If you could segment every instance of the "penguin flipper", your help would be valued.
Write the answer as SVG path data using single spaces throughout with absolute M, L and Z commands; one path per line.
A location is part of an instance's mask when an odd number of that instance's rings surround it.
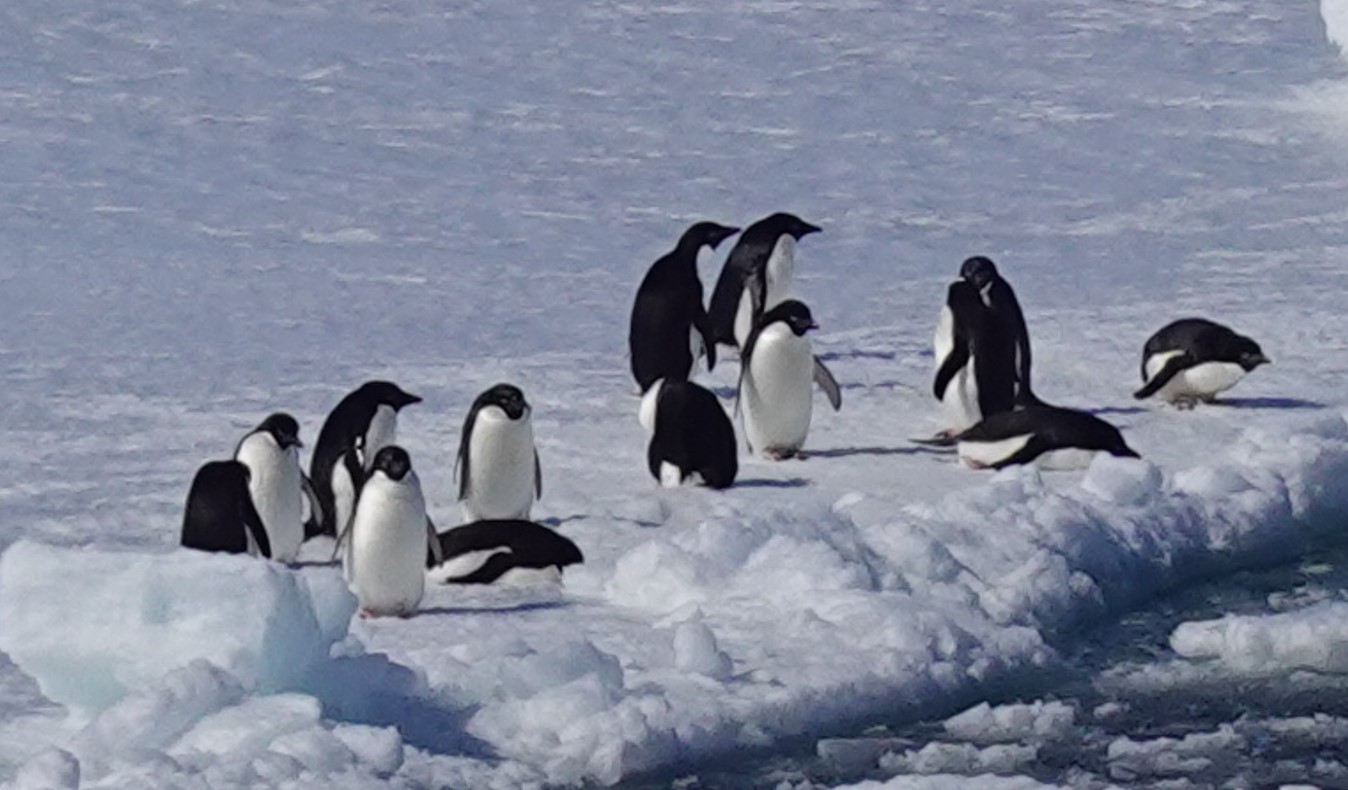
M 250 496 L 242 502 L 242 514 L 245 527 L 252 535 L 260 553 L 264 557 L 270 559 L 272 555 L 269 537 Z
M 716 363 L 716 347 L 715 336 L 710 322 L 710 318 L 706 311 L 699 305 L 694 315 L 693 325 L 698 332 L 702 340 L 703 350 L 707 357 L 707 366 L 708 372 L 713 371 Z
M 543 485 L 540 459 L 537 451 L 535 448 L 534 457 L 535 488 L 536 498 L 541 499 L 543 491 Z
M 444 562 L 444 552 L 440 537 L 432 520 L 428 515 L 426 521 L 426 526 L 428 537 L 428 547 L 426 565 L 428 569 L 438 566 Z
M 1024 446 L 1008 457 L 989 465 L 990 469 L 1000 470 L 1009 466 L 1029 464 L 1050 448 L 1039 437 L 1034 436 Z
M 1160 371 L 1154 376 L 1140 389 L 1133 393 L 1134 398 L 1141 400 L 1152 396 L 1167 384 L 1178 374 L 1184 370 L 1195 365 L 1197 361 L 1187 352 L 1170 357 L 1165 363 Z
M 816 354 L 813 358 L 813 381 L 819 385 L 826 395 L 831 405 L 835 411 L 840 410 L 842 399 L 841 390 L 839 384 L 820 358 Z
M 496 580 L 517 565 L 516 559 L 507 546 L 503 551 L 494 554 L 481 566 L 472 572 L 463 576 L 445 579 L 445 583 L 452 584 L 488 584 Z
M 938 401 L 943 400 L 945 392 L 951 381 L 958 372 L 966 366 L 969 358 L 969 349 L 966 343 L 958 343 L 946 357 L 936 375 L 933 387 L 933 394 Z

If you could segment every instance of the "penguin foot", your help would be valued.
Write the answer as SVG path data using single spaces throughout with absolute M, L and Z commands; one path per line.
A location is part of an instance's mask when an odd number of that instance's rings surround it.
M 1194 409 L 1199 401 L 1196 397 L 1186 396 L 1175 399 L 1172 403 L 1179 411 L 1189 411 Z
M 987 465 L 975 459 L 968 457 L 962 457 L 961 459 L 968 468 L 976 470 L 983 470 L 989 468 Z
M 796 457 L 804 457 L 799 451 L 795 449 L 775 448 L 765 449 L 763 454 L 768 460 L 779 461 L 787 460 Z
M 362 619 L 368 619 L 372 617 L 376 616 L 374 612 L 367 608 L 361 608 L 358 613 L 358 616 Z

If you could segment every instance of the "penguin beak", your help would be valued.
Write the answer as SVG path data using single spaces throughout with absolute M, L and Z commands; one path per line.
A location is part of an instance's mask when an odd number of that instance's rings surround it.
M 722 242 L 726 239 L 740 232 L 740 228 L 734 227 L 726 227 L 717 233 L 713 238 L 710 246 L 714 249 Z
M 797 237 L 800 238 L 813 233 L 821 232 L 823 228 L 808 223 L 802 222 L 802 225 Z
M 1262 364 L 1271 364 L 1271 360 L 1263 354 L 1257 354 L 1252 361 L 1257 365 Z
M 819 324 L 812 320 L 808 326 L 808 330 L 815 330 L 819 329 Z
M 282 447 L 294 447 L 301 448 L 305 446 L 297 436 L 287 437 L 287 438 Z
M 424 400 L 419 396 L 413 395 L 407 392 L 405 395 L 403 406 L 411 405 L 420 403 Z

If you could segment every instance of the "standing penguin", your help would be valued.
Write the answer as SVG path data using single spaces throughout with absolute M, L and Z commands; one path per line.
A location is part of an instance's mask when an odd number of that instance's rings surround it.
M 209 552 L 247 553 L 267 557 L 272 556 L 269 538 L 249 492 L 249 469 L 237 460 L 207 462 L 198 470 L 191 484 L 186 504 L 180 542 L 182 546 Z
M 1014 390 L 1014 379 L 1005 377 L 1010 367 L 984 358 L 996 347 L 995 340 L 990 334 L 990 313 L 972 282 L 961 278 L 949 285 L 946 303 L 941 312 L 933 341 L 935 375 L 932 392 L 941 404 L 946 428 L 937 434 L 935 442 L 953 442 L 953 436 L 981 421 L 984 413 L 991 414 L 1005 409 Z
M 1143 399 L 1156 395 L 1180 408 L 1191 408 L 1199 401 L 1213 402 L 1217 394 L 1230 388 L 1256 367 L 1270 362 L 1256 342 L 1220 324 L 1202 318 L 1189 318 L 1175 321 L 1160 330 L 1145 343 L 1142 361 L 1142 378 L 1145 386 L 1134 393 L 1135 398 Z
M 385 381 L 370 381 L 345 396 L 328 416 L 320 432 L 311 461 L 310 478 L 320 503 L 319 512 L 306 526 L 306 538 L 322 535 L 336 535 L 351 518 L 361 486 L 380 448 L 396 442 L 397 412 L 405 406 L 420 402 L 421 398 L 403 391 L 395 384 Z
M 461 432 L 456 468 L 464 517 L 467 522 L 488 519 L 527 519 L 536 496 L 541 497 L 542 489 L 541 467 L 534 443 L 531 421 L 531 409 L 519 388 L 507 383 L 500 383 L 481 393 L 473 402 Z
M 630 321 L 629 342 L 631 369 L 639 387 L 643 393 L 659 378 L 689 378 L 695 362 L 694 344 L 700 344 L 708 356 L 708 370 L 715 366 L 715 342 L 708 317 L 703 305 L 703 288 L 697 272 L 697 255 L 704 245 L 714 250 L 723 240 L 740 229 L 709 222 L 698 222 L 685 231 L 675 249 L 655 262 L 645 276 L 637 292 Z
M 369 475 L 362 488 L 348 534 L 342 538 L 350 547 L 344 554 L 343 565 L 347 580 L 359 603 L 361 616 L 408 615 L 414 613 L 424 594 L 428 520 L 423 493 L 407 452 L 397 445 L 388 445 L 377 451 Z
M 977 361 L 989 385 L 987 392 L 980 390 L 979 399 L 983 417 L 1023 405 L 1033 405 L 1041 403 L 1032 391 L 1030 378 L 1031 350 L 1027 326 L 1020 306 L 1012 288 L 999 273 L 994 263 L 985 256 L 975 256 L 963 261 L 959 276 L 974 286 L 987 310 L 986 341 Z
M 970 467 L 1000 469 L 1010 465 L 1034 463 L 1043 469 L 1064 470 L 1085 468 L 1097 452 L 1106 452 L 1119 457 L 1140 457 L 1125 442 L 1117 428 L 1087 412 L 1045 405 L 1036 405 L 992 415 L 957 436 L 959 457 Z
M 822 229 L 788 213 L 776 213 L 754 223 L 743 232 L 727 259 L 714 289 L 709 310 L 712 333 L 717 342 L 742 348 L 761 314 L 789 296 L 794 269 L 794 253 L 797 240 Z
M 249 488 L 252 500 L 270 539 L 272 558 L 288 563 L 296 560 L 304 536 L 303 500 L 307 495 L 312 513 L 318 513 L 321 508 L 312 487 L 299 466 L 299 448 L 303 446 L 298 437 L 298 423 L 290 414 L 276 413 L 269 416 L 255 429 L 243 437 L 235 451 L 235 459 L 248 467 L 250 474 Z
M 773 460 L 782 460 L 796 456 L 803 445 L 811 422 L 813 385 L 819 383 L 835 411 L 841 407 L 841 393 L 835 378 L 814 354 L 805 333 L 818 328 L 808 307 L 798 300 L 790 299 L 782 302 L 763 314 L 743 349 L 737 404 L 743 414 L 745 433 L 750 450 Z
M 510 583 L 526 583 L 534 581 L 559 581 L 564 566 L 583 562 L 583 555 L 574 542 L 544 525 L 522 520 L 483 520 L 453 528 L 438 536 L 445 562 L 430 571 L 431 579 L 447 583 L 467 584 Z
M 648 469 L 661 485 L 672 488 L 686 482 L 702 483 L 710 487 L 721 489 L 732 485 L 738 470 L 737 449 L 733 426 L 716 396 L 701 386 L 685 380 L 658 381 L 651 389 L 656 392 L 651 437 L 647 450 Z

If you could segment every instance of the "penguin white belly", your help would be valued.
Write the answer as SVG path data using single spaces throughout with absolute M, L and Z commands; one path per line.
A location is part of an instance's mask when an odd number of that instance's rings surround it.
M 947 357 L 953 352 L 955 344 L 954 339 L 954 320 L 953 313 L 948 305 L 942 308 L 939 316 L 936 330 L 933 339 L 933 373 L 938 372 L 943 365 Z
M 255 433 L 244 439 L 236 454 L 236 458 L 250 469 L 249 487 L 254 505 L 260 516 L 269 539 L 273 559 L 288 563 L 296 560 L 304 536 L 302 478 L 297 449 L 292 447 L 283 450 L 269 434 Z
M 1084 469 L 1089 467 L 1098 451 L 1081 448 L 1061 448 L 1042 453 L 1035 460 L 1035 465 L 1041 469 L 1051 471 L 1071 471 Z
M 795 239 L 789 235 L 783 235 L 777 240 L 765 266 L 766 290 L 765 302 L 762 308 L 765 313 L 790 296 L 794 272 Z M 753 327 L 752 303 L 750 294 L 747 288 L 742 292 L 735 320 L 734 331 L 738 346 L 742 349 Z
M 368 472 L 372 466 L 375 457 L 380 449 L 397 443 L 397 411 L 391 406 L 381 403 L 377 408 L 365 433 L 362 461 L 363 468 Z
M 659 395 L 664 385 L 664 379 L 657 379 L 642 397 L 639 408 L 639 423 L 648 434 L 654 433 Z
M 499 407 L 489 406 L 479 410 L 469 444 L 469 487 L 462 507 L 465 520 L 469 522 L 486 519 L 529 519 L 535 492 L 535 451 L 531 423 L 527 416 L 511 421 Z
M 761 332 L 755 345 L 746 376 L 742 404 L 746 437 L 753 451 L 765 455 L 791 455 L 804 444 L 812 416 L 813 358 L 809 341 L 792 333 L 784 324 L 774 324 Z
M 541 568 L 514 567 L 509 570 L 496 580 L 495 584 L 502 586 L 515 587 L 542 585 L 560 585 L 562 581 L 562 572 L 555 564 Z
M 1210 362 L 1199 364 L 1180 373 L 1158 391 L 1158 395 L 1168 401 L 1186 397 L 1209 398 L 1232 387 L 1245 376 L 1246 372 L 1239 364 L 1226 362 Z
M 686 484 L 692 486 L 702 485 L 703 481 L 700 472 L 692 471 L 685 477 L 679 467 L 669 461 L 662 461 L 660 468 L 660 485 L 665 488 L 676 488 Z
M 425 504 L 412 471 L 399 483 L 377 474 L 364 487 L 352 526 L 349 557 L 348 580 L 362 610 L 375 615 L 405 615 L 415 611 L 424 594 L 427 541 Z
M 953 377 L 946 388 L 942 402 L 942 412 L 947 428 L 953 432 L 960 432 L 969 428 L 982 420 L 975 369 L 975 361 L 971 358 L 967 364 Z
M 962 441 L 958 443 L 957 456 L 968 465 L 975 468 L 984 468 L 993 466 L 1014 455 L 1026 446 L 1032 438 L 1032 433 L 993 441 Z

